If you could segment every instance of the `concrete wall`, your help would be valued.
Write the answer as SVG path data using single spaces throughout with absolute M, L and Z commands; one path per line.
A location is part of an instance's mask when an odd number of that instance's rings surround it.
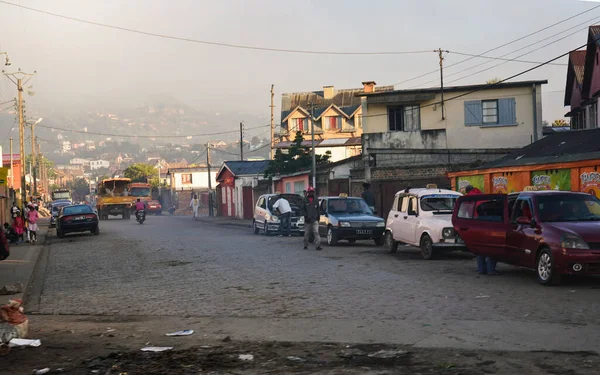
M 177 191 L 182 190 L 189 190 L 208 189 L 208 171 L 197 171 L 188 173 L 186 172 L 176 172 L 171 175 L 171 187 Z M 192 184 L 182 184 L 182 174 L 192 174 Z M 213 170 L 211 173 L 211 181 L 213 190 L 216 187 L 217 183 L 215 179 L 216 177 L 217 170 Z
M 466 92 L 454 92 L 445 94 L 445 105 L 446 119 L 442 120 L 440 105 L 429 105 L 441 101 L 441 95 L 437 94 L 434 99 L 421 103 L 421 130 L 446 130 L 447 145 L 443 144 L 443 148 L 498 148 L 521 147 L 531 143 L 534 132 L 532 87 L 493 89 L 479 91 L 453 100 L 447 100 Z M 464 103 L 471 100 L 480 100 L 499 99 L 502 98 L 515 98 L 517 124 L 512 126 L 465 126 Z M 390 133 L 388 140 L 395 142 L 420 143 L 418 137 L 402 134 L 406 132 L 389 132 L 387 110 L 388 104 L 369 104 L 367 99 L 367 117 L 363 121 L 363 133 Z M 536 91 L 537 113 L 537 128 L 538 138 L 541 138 L 542 132 L 541 122 L 542 118 L 541 85 L 537 85 Z M 442 143 L 436 142 L 435 145 L 439 147 Z M 370 145 L 364 144 L 368 147 L 375 147 Z

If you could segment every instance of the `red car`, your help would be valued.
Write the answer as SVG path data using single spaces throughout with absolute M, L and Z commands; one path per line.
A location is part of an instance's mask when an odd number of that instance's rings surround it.
M 507 195 L 472 195 L 459 198 L 454 209 L 452 221 L 455 230 L 465 243 L 468 249 L 475 254 L 490 256 L 498 261 L 534 269 L 541 285 L 556 285 L 560 283 L 561 276 L 567 274 L 579 275 L 600 274 L 600 200 L 593 196 L 583 193 L 552 191 L 533 191 Z
M 162 207 L 159 201 L 157 200 L 152 200 L 147 202 L 147 210 L 149 214 L 161 215 L 162 213 Z

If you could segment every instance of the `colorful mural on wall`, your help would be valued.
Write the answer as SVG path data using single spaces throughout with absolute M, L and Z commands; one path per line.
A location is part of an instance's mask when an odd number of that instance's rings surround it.
M 600 172 L 597 172 L 592 166 L 588 168 L 580 168 L 580 190 L 587 193 L 591 194 L 597 197 L 600 197 Z
M 535 171 L 531 171 L 531 177 L 532 185 L 536 187 L 539 190 L 550 190 L 571 191 L 571 169 L 557 169 L 559 170 Z
M 465 192 L 465 188 L 470 185 L 484 192 L 484 175 L 473 175 L 475 176 L 457 177 L 457 187 L 458 191 L 464 194 Z
M 512 173 L 497 173 L 492 175 L 492 187 L 491 192 L 497 194 L 507 194 L 515 192 L 520 191 L 519 182 L 517 176 Z

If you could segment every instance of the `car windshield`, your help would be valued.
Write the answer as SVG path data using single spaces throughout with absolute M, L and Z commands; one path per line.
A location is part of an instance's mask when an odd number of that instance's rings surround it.
M 150 188 L 134 187 L 132 189 L 131 187 L 130 195 L 136 197 L 147 197 L 151 195 L 151 193 Z
M 342 198 L 338 199 L 328 199 L 328 212 L 334 214 L 338 213 L 357 214 L 366 214 L 370 215 L 373 214 L 371 210 L 363 199 L 356 198 L 352 199 L 347 199 Z
M 459 196 L 455 195 L 445 194 L 441 194 L 437 195 L 429 195 L 421 197 L 421 211 L 453 211 L 456 202 Z
M 54 192 L 52 193 L 52 197 L 54 200 L 63 199 L 69 199 L 71 198 L 70 193 L 69 191 L 66 191 L 62 192 Z
M 600 200 L 592 195 L 576 194 L 554 194 L 550 195 L 545 195 L 537 197 L 537 204 L 540 220 L 543 222 L 564 222 L 587 221 L 600 221 Z
M 63 211 L 63 215 L 70 215 L 85 214 L 89 214 L 94 213 L 91 207 L 87 205 L 80 205 L 78 206 L 70 206 L 64 207 Z

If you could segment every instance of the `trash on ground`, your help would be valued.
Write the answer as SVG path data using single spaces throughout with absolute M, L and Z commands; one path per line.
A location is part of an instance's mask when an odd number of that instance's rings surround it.
M 166 336 L 185 336 L 192 335 L 194 332 L 194 330 L 183 330 L 181 331 L 174 332 L 170 333 L 167 333 Z
M 22 306 L 22 300 L 18 299 L 10 300 L 8 304 L 0 307 L 0 343 L 7 343 L 15 338 L 23 338 L 27 336 L 28 330 L 28 319 L 25 315 Z
M 35 375 L 39 375 L 48 374 L 50 372 L 50 368 L 44 368 L 42 369 L 37 369 L 33 371 L 33 374 Z
M 13 338 L 8 343 L 10 347 L 37 347 L 41 346 L 41 341 L 38 339 L 25 339 Z
M 350 348 L 351 349 L 344 349 L 340 351 L 339 356 L 343 358 L 351 358 L 357 356 L 363 356 L 367 354 L 363 351 L 359 349 L 351 348 L 349 347 L 351 346 L 346 346 L 346 348 Z
M 117 329 L 107 328 L 106 333 L 109 333 L 117 331 L 115 330 Z
M 479 295 L 475 297 L 478 299 L 485 298 L 490 298 L 490 296 L 486 295 Z
M 237 357 L 241 360 L 244 361 L 250 361 L 254 360 L 254 356 L 250 354 L 241 354 Z
M 145 347 L 141 349 L 141 351 L 152 352 L 161 352 L 171 350 L 174 348 L 172 347 Z
M 295 356 L 288 356 L 287 359 L 291 361 L 298 362 L 306 362 L 306 360 L 302 358 Z
M 8 295 L 22 293 L 24 288 L 22 283 L 17 283 L 13 285 L 6 285 L 1 288 L 0 289 L 0 295 Z
M 382 350 L 368 354 L 368 357 L 375 358 L 380 358 L 385 359 L 394 358 L 408 354 L 408 352 L 403 350 Z

